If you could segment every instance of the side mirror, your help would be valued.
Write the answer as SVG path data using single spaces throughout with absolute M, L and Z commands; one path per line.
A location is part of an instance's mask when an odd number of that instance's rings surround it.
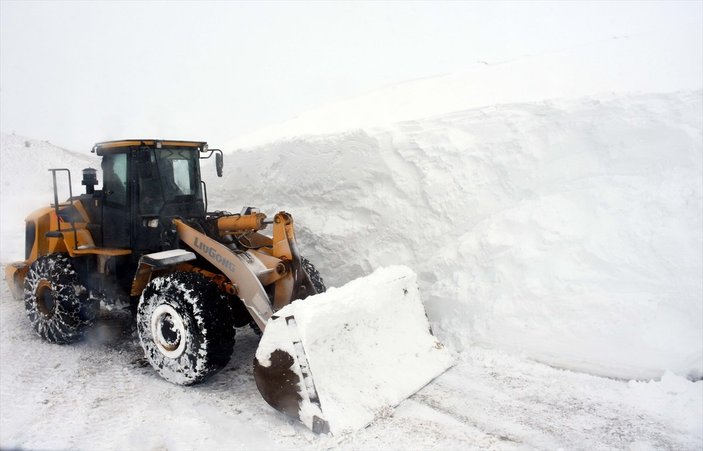
M 217 175 L 218 177 L 222 177 L 223 173 L 223 156 L 221 152 L 215 154 L 216 164 L 216 169 Z

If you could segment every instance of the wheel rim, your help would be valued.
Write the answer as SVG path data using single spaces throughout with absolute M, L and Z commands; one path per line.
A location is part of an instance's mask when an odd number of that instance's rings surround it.
M 54 297 L 54 292 L 51 285 L 51 282 L 45 279 L 41 279 L 37 285 L 35 294 L 37 302 L 37 309 L 44 317 L 50 318 L 54 315 L 56 304 Z
M 186 332 L 184 323 L 182 318 L 171 305 L 162 304 L 157 307 L 152 314 L 151 319 L 151 332 L 154 342 L 161 353 L 170 358 L 176 358 L 182 355 L 185 349 L 186 341 Z

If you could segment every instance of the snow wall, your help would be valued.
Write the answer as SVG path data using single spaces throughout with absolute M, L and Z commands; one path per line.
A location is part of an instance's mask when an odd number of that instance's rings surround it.
M 337 286 L 387 264 L 405 264 L 417 271 L 423 300 L 436 333 L 458 352 L 473 344 L 499 348 L 557 366 L 615 377 L 632 378 L 660 377 L 666 369 L 694 378 L 703 374 L 703 112 L 701 91 L 662 95 L 603 96 L 576 100 L 514 104 L 474 109 L 380 128 L 286 140 L 225 156 L 225 178 L 210 184 L 211 205 L 237 211 L 243 205 L 258 206 L 270 214 L 281 208 L 294 214 L 302 250 L 319 268 L 327 283 Z
M 340 134 L 311 136 L 278 142 L 225 155 L 225 177 L 217 180 L 210 160 L 202 170 L 209 184 L 210 208 L 238 212 L 243 205 L 257 206 L 270 215 L 282 209 L 294 214 L 301 251 L 316 264 L 328 285 L 338 286 L 388 264 L 406 264 L 418 273 L 421 293 L 435 333 L 457 352 L 474 345 L 498 348 L 561 367 L 622 378 L 657 378 L 667 370 L 694 378 L 703 374 L 703 107 L 701 90 L 657 95 L 605 96 L 493 106 Z M 75 192 L 80 190 L 80 168 L 100 165 L 85 149 L 84 156 L 22 137 L 3 135 L 0 162 L 1 261 L 23 258 L 23 217 L 30 211 L 50 202 L 51 180 L 47 167 L 71 167 Z

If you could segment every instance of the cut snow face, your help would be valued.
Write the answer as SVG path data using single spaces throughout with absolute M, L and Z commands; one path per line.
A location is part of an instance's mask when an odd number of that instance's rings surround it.
M 271 384 L 279 396 L 296 397 L 296 393 L 282 393 L 280 377 L 274 380 L 260 378 L 272 364 L 272 355 L 282 351 L 295 358 L 282 369 L 289 379 L 296 379 L 289 373 L 294 372 L 298 382 L 294 386 L 300 405 L 282 406 L 290 415 L 298 415 L 301 421 L 313 430 L 325 430 L 324 421 L 333 434 L 351 432 L 367 426 L 378 415 L 386 414 L 403 400 L 416 392 L 452 365 L 452 356 L 431 333 L 417 286 L 416 275 L 406 266 L 393 266 L 376 270 L 373 274 L 353 281 L 340 288 L 333 288 L 324 293 L 296 301 L 280 310 L 268 324 L 256 353 L 257 362 L 262 368 L 256 368 L 257 382 L 265 397 Z
M 458 351 L 479 344 L 521 354 L 556 366 L 621 378 L 659 378 L 667 369 L 687 378 L 703 375 L 703 216 L 703 137 L 701 91 L 674 94 L 601 97 L 487 107 L 373 129 L 281 141 L 227 156 L 233 168 L 211 189 L 211 206 L 231 208 L 232 199 L 270 211 L 281 209 L 294 213 L 302 252 L 314 262 L 330 285 L 340 285 L 384 265 L 403 263 L 417 271 L 421 292 L 434 330 L 445 343 Z

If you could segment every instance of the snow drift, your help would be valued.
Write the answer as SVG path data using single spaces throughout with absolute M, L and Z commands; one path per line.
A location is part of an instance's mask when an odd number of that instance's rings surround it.
M 436 334 L 459 351 L 475 343 L 512 351 L 558 366 L 622 378 L 655 378 L 668 370 L 695 378 L 703 374 L 703 261 L 703 183 L 701 91 L 654 95 L 608 96 L 485 107 L 373 129 L 284 140 L 227 156 L 225 179 L 210 185 L 211 206 L 229 208 L 252 204 L 272 213 L 281 208 L 294 213 L 303 251 L 316 263 L 326 281 L 337 286 L 388 264 L 408 264 L 418 273 L 421 291 Z

